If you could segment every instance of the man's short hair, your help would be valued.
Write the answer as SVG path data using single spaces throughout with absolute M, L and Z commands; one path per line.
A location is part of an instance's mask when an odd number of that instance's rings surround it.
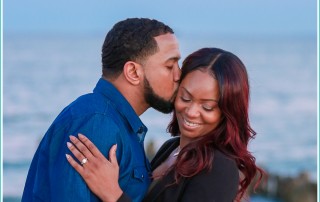
M 149 56 L 155 54 L 158 50 L 158 46 L 156 41 L 154 37 L 165 34 L 170 33 L 174 33 L 172 29 L 168 26 L 163 23 L 153 19 L 141 18 L 130 18 L 116 23 L 106 36 L 102 49 L 102 65 L 103 75 L 107 78 L 116 78 L 122 73 L 124 64 L 128 61 L 142 62 Z

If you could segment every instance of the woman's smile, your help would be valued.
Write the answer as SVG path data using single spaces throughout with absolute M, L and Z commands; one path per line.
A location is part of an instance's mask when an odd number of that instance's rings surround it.
M 197 128 L 201 125 L 198 123 L 192 122 L 187 120 L 184 118 L 182 118 L 185 124 L 183 124 L 187 127 L 193 128 Z

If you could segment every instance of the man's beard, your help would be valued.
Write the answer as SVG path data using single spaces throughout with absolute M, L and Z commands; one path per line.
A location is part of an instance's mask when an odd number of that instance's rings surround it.
M 163 113 L 167 114 L 173 111 L 174 105 L 174 100 L 176 93 L 175 91 L 174 95 L 173 95 L 170 100 L 166 100 L 157 95 L 153 90 L 149 82 L 145 77 L 144 79 L 144 97 L 146 101 L 150 106 L 151 107 Z

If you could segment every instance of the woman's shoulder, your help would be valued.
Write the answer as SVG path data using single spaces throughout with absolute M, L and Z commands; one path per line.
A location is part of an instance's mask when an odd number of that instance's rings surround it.
M 218 150 L 214 150 L 214 159 L 213 163 L 216 161 L 225 161 L 230 163 L 234 163 L 236 166 L 236 161 L 232 158 L 228 156 L 222 152 Z
M 233 201 L 236 197 L 238 191 L 239 181 L 239 172 L 235 160 L 229 157 L 225 154 L 218 150 L 214 150 L 214 157 L 211 169 L 207 170 L 203 170 L 199 173 L 187 179 L 186 187 L 183 196 L 184 199 L 188 199 L 188 201 L 218 201 L 220 202 Z
M 212 163 L 212 168 L 213 172 L 216 171 L 222 172 L 221 171 L 225 172 L 229 172 L 238 173 L 238 168 L 235 159 L 232 158 L 228 156 L 222 152 L 218 150 L 215 150 L 214 153 L 214 159 Z
M 198 174 L 192 177 L 188 181 L 188 187 L 193 190 L 193 194 L 188 195 L 189 198 L 201 196 L 203 200 L 201 201 L 233 201 L 237 195 L 239 183 L 239 171 L 236 162 L 225 154 L 215 149 L 214 158 L 212 164 L 212 168 L 209 170 L 203 170 Z
M 217 179 L 225 180 L 223 179 L 228 179 L 229 182 L 235 182 L 237 183 L 239 179 L 239 170 L 237 166 L 236 161 L 230 157 L 218 150 L 214 150 L 214 158 L 212 162 L 212 165 L 210 170 L 204 170 L 199 173 L 200 174 L 193 177 L 198 177 L 206 181 L 216 182 L 220 181 Z

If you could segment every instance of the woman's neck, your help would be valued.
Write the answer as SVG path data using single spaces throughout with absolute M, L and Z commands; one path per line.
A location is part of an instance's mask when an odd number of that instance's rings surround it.
M 152 172 L 153 179 L 158 179 L 162 177 L 166 174 L 167 174 L 168 170 L 173 166 L 176 161 L 178 155 L 180 151 L 180 146 L 178 146 L 178 147 L 174 149 L 166 159 L 166 160 L 161 163 L 158 167 L 154 169 L 153 174 Z

